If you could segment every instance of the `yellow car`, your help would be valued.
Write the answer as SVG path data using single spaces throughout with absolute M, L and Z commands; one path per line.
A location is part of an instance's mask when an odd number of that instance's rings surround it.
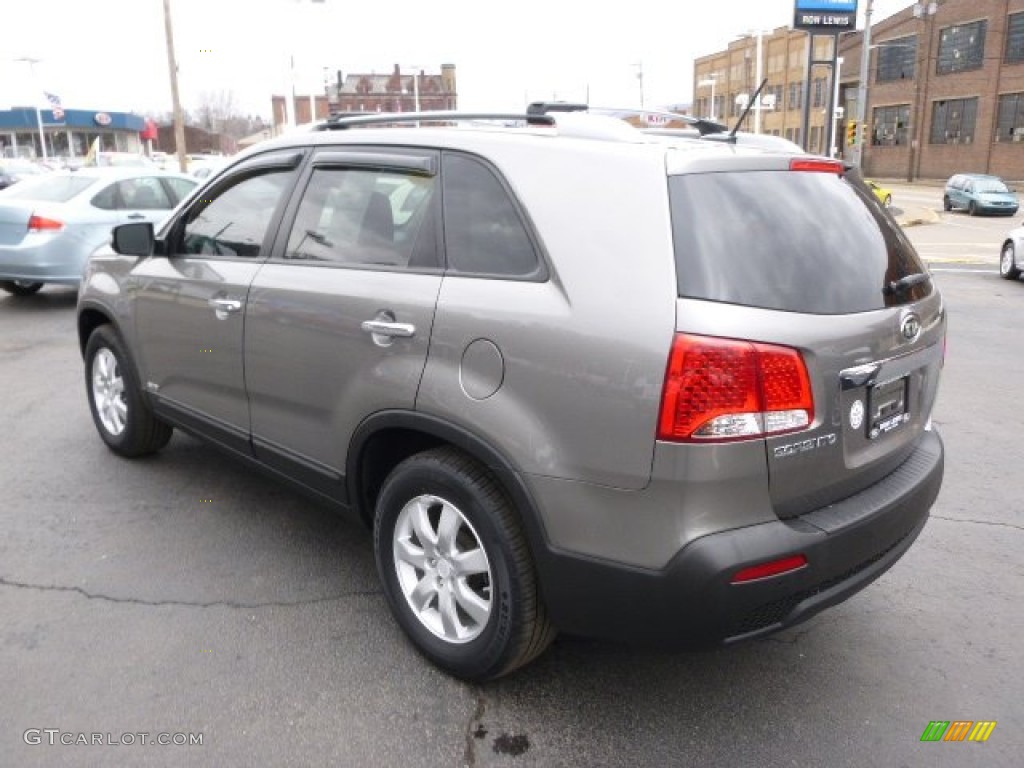
M 885 207 L 889 207 L 892 202 L 892 196 L 891 191 L 883 187 L 874 181 L 866 180 L 866 182 L 879 200 Z

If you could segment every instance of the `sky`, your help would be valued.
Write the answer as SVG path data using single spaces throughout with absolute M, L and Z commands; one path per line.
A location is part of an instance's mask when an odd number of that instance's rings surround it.
M 499 3 L 482 0 L 367 0 L 170 0 L 183 107 L 194 110 L 210 93 L 231 91 L 238 112 L 270 118 L 270 95 L 287 91 L 289 58 L 294 57 L 298 93 L 323 92 L 324 67 L 331 73 L 390 73 L 397 63 L 408 73 L 420 68 L 436 75 L 442 63 L 456 64 L 460 109 L 519 111 L 530 101 L 541 99 L 588 100 L 594 105 L 633 107 L 642 99 L 648 108 L 691 101 L 693 59 L 722 49 L 739 36 L 792 23 L 794 0 L 730 0 L 726 3 L 643 0 L 606 4 L 573 0 L 521 0 Z M 3 3 L 3 43 L 0 47 L 0 109 L 41 101 L 43 90 L 59 95 L 65 108 L 159 114 L 171 111 L 171 101 L 162 0 L 35 0 Z M 874 0 L 875 22 L 912 4 L 911 0 Z M 35 65 L 13 60 L 24 57 L 39 59 Z M 860 0 L 861 17 L 868 0 Z

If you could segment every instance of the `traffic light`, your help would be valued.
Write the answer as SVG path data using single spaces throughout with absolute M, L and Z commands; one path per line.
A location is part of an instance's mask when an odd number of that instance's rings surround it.
M 854 121 L 852 121 L 847 124 L 847 139 L 848 145 L 852 146 L 856 144 L 858 132 L 858 124 Z

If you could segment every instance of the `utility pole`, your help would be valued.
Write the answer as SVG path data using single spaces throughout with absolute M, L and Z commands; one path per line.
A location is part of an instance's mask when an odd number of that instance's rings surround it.
M 177 68 L 173 38 L 173 27 L 171 17 L 170 0 L 163 0 L 166 44 L 171 86 L 175 142 L 180 171 L 184 173 L 187 169 L 184 116 L 182 111 L 179 94 L 177 74 Z
M 859 79 L 857 93 L 857 115 L 856 119 L 858 135 L 852 154 L 852 163 L 855 167 L 860 168 L 863 160 L 864 145 L 868 138 L 867 132 L 864 127 L 867 116 L 867 104 L 869 69 L 871 42 L 871 22 L 873 11 L 873 0 L 866 0 L 865 24 L 863 36 Z

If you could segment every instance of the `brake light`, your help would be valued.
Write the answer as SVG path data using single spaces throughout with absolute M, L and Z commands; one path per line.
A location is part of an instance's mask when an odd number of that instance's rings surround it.
M 64 222 L 33 214 L 30 218 L 28 224 L 28 232 L 57 231 L 64 229 Z
M 735 574 L 731 580 L 732 584 L 742 583 L 779 575 L 802 569 L 807 565 L 808 561 L 805 555 L 801 554 L 774 561 L 763 563 L 743 569 Z
M 841 175 L 844 171 L 844 167 L 842 162 L 825 159 L 816 159 L 796 158 L 790 161 L 790 170 L 795 171 L 818 172 L 835 173 Z
M 670 355 L 663 389 L 657 439 L 681 442 L 717 442 L 790 432 L 806 428 L 813 421 L 814 407 L 809 375 L 804 361 L 799 351 L 787 347 L 730 339 L 676 333 Z

